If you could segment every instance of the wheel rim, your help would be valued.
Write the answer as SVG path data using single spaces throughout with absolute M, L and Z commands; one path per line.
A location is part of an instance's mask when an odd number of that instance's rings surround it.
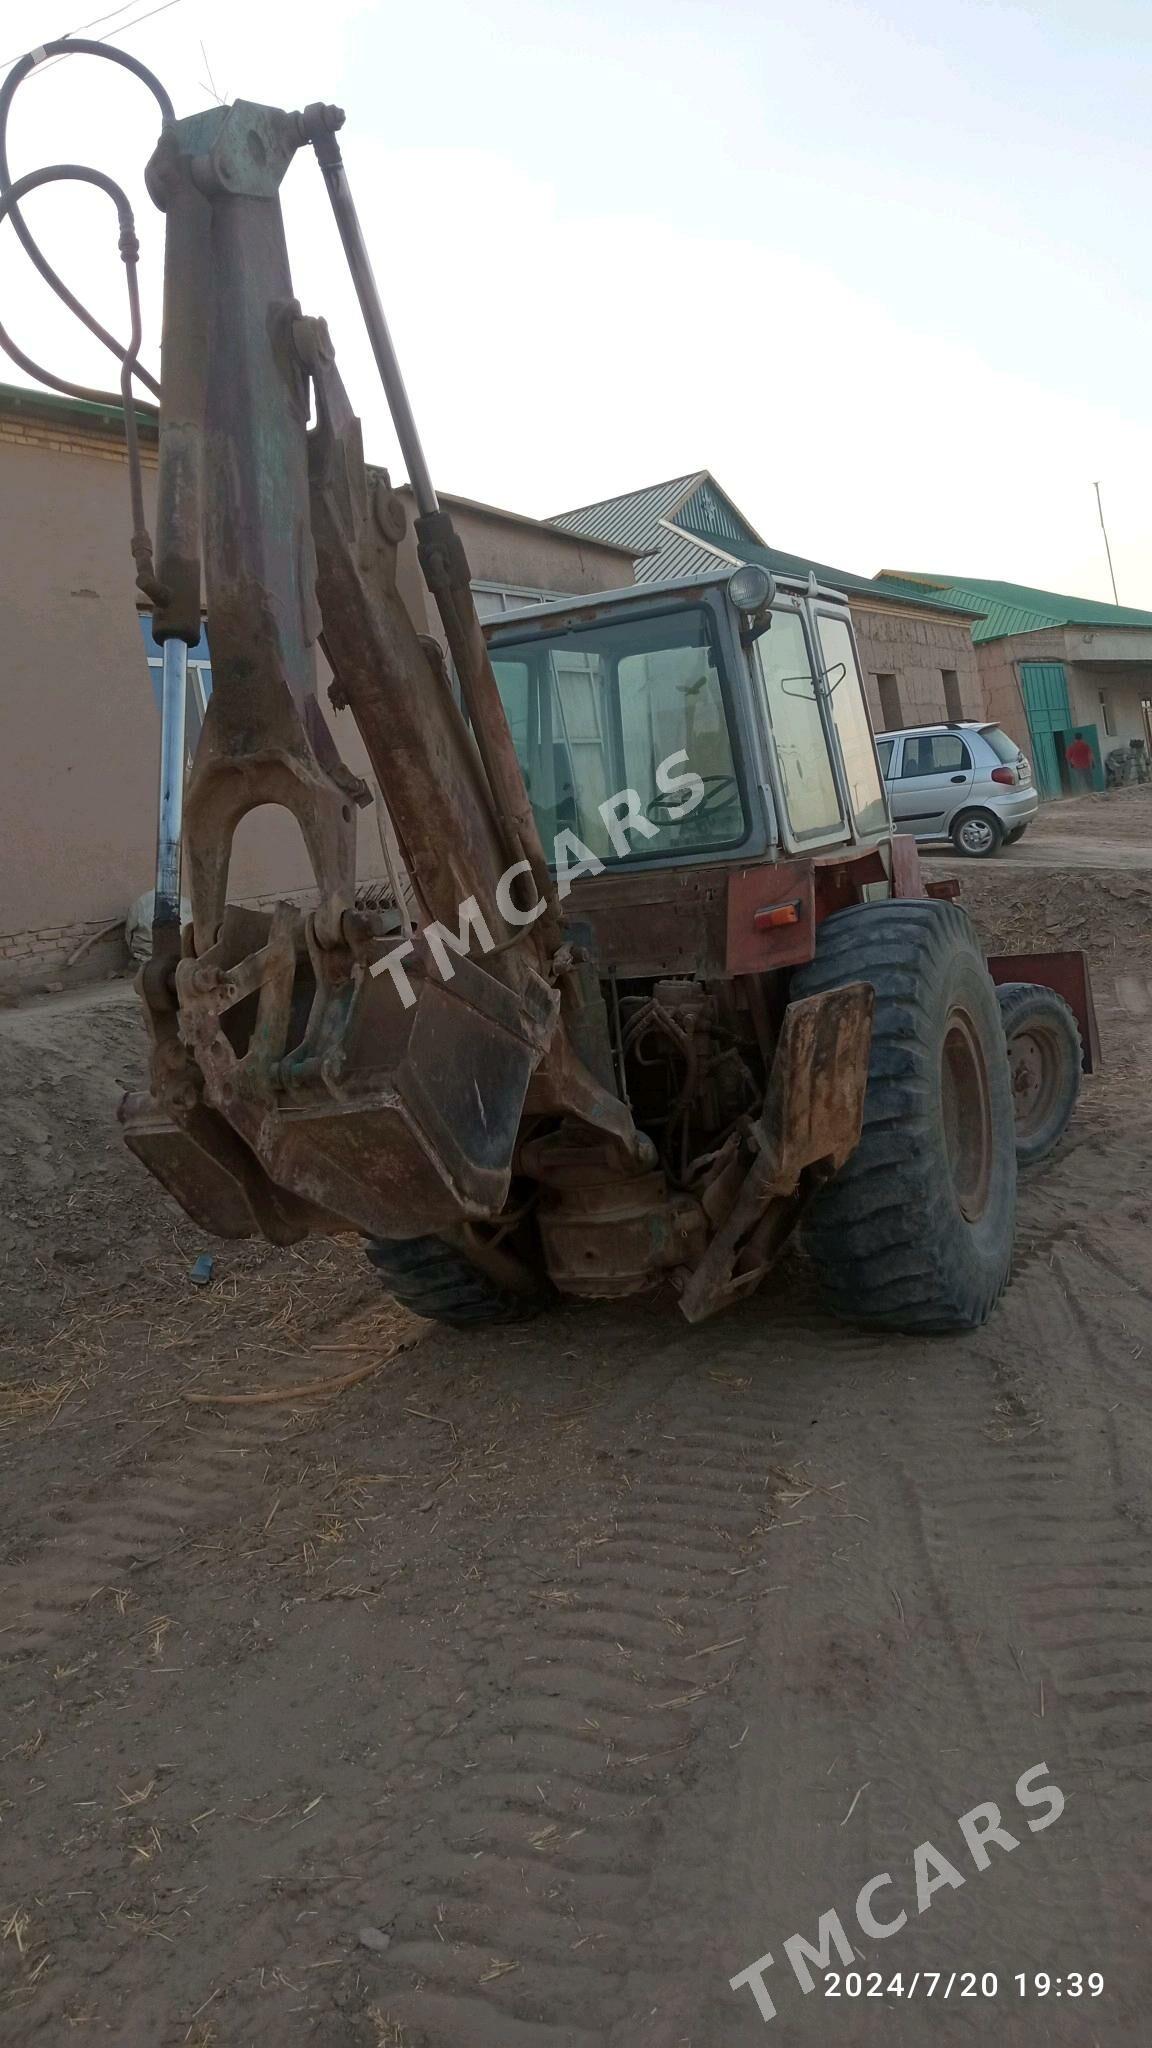
M 948 1016 L 942 1051 L 942 1096 L 944 1135 L 953 1187 L 960 1211 L 968 1222 L 977 1222 L 987 1207 L 991 1182 L 993 1139 L 987 1065 L 979 1030 L 968 1011 L 957 1006 Z
M 986 819 L 972 817 L 963 821 L 960 828 L 960 840 L 966 851 L 973 854 L 984 854 L 991 850 L 995 836 L 993 828 Z
M 1042 1025 L 1035 1024 L 1014 1034 L 1009 1041 L 1008 1052 L 1017 1139 L 1030 1139 L 1046 1125 L 1060 1097 L 1062 1061 L 1060 1045 L 1055 1034 Z

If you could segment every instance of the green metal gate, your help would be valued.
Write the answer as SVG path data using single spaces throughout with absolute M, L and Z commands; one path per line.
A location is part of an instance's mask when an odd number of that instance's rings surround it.
M 1036 783 L 1041 797 L 1054 798 L 1061 794 L 1061 782 L 1054 733 L 1067 731 L 1072 725 L 1065 667 L 1061 662 L 1020 662 L 1018 666 L 1022 692 L 1033 742 L 1033 769 Z

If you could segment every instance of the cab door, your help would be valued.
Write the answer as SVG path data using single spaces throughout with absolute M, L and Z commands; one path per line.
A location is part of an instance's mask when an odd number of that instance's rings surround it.
M 826 696 L 820 687 L 800 606 L 782 598 L 773 609 L 771 628 L 756 639 L 752 650 L 761 703 L 768 724 L 776 786 L 774 791 L 784 844 L 796 851 L 844 841 L 851 835 L 834 763 Z
M 810 607 L 820 654 L 824 688 L 839 747 L 844 785 L 857 836 L 862 840 L 885 837 L 889 829 L 889 807 L 850 622 L 846 613 L 821 604 Z
M 899 770 L 888 786 L 892 812 L 897 828 L 921 838 L 946 837 L 950 818 L 966 799 L 973 781 L 973 759 L 964 738 L 957 732 L 905 733 Z

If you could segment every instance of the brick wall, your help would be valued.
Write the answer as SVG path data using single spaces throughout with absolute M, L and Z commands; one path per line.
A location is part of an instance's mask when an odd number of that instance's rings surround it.
M 4 933 L 0 931 L 0 993 L 18 993 L 43 987 L 48 982 L 64 981 L 69 986 L 105 976 L 129 963 L 122 927 L 107 931 L 107 919 Z M 73 968 L 65 965 L 76 949 L 89 940 L 93 941 Z
M 876 730 L 890 729 L 890 720 L 882 708 L 877 675 L 895 676 L 902 726 L 946 722 L 952 715 L 945 701 L 944 671 L 955 672 L 964 719 L 981 719 L 988 715 L 980 672 L 968 622 L 901 609 L 875 607 L 852 596 L 850 605 L 870 708 Z
M 1054 662 L 1064 659 L 1064 636 L 1062 628 L 982 643 L 977 651 L 989 718 L 993 718 L 1027 755 L 1032 756 L 1033 745 L 1016 664 L 1022 661 Z
M 122 438 L 84 428 L 65 432 L 40 423 L 33 419 L 7 418 L 0 416 L 0 445 L 43 449 L 58 453 L 87 456 L 109 461 L 125 468 L 126 460 Z M 142 468 L 155 469 L 157 465 L 157 453 L 155 447 L 142 442 L 140 451 Z
M 109 927 L 108 919 L 0 933 L 0 993 L 18 994 L 43 989 L 46 983 L 62 982 L 69 988 L 133 966 L 121 922 Z M 248 908 L 270 910 L 278 901 L 290 900 L 302 908 L 315 908 L 318 893 L 313 889 L 288 889 L 238 899 Z M 73 966 L 66 964 L 82 945 L 86 949 Z

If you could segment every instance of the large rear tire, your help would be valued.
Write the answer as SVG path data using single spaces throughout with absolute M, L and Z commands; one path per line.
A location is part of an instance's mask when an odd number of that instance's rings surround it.
M 841 1171 L 813 1196 L 805 1215 L 803 1235 L 832 1309 L 841 1316 L 904 1331 L 957 1331 L 984 1323 L 1008 1283 L 1014 1240 L 1016 1175 L 1013 1111 L 1006 1046 L 996 994 L 967 914 L 953 902 L 917 899 L 857 906 L 833 915 L 819 927 L 816 958 L 792 977 L 792 997 L 822 993 L 860 980 L 874 985 L 876 1004 L 862 1135 L 858 1147 Z
M 540 1305 L 505 1288 L 470 1263 L 458 1250 L 434 1236 L 401 1240 L 371 1239 L 366 1256 L 382 1277 L 388 1292 L 404 1307 L 418 1315 L 450 1327 L 465 1328 L 523 1320 L 537 1312 Z

